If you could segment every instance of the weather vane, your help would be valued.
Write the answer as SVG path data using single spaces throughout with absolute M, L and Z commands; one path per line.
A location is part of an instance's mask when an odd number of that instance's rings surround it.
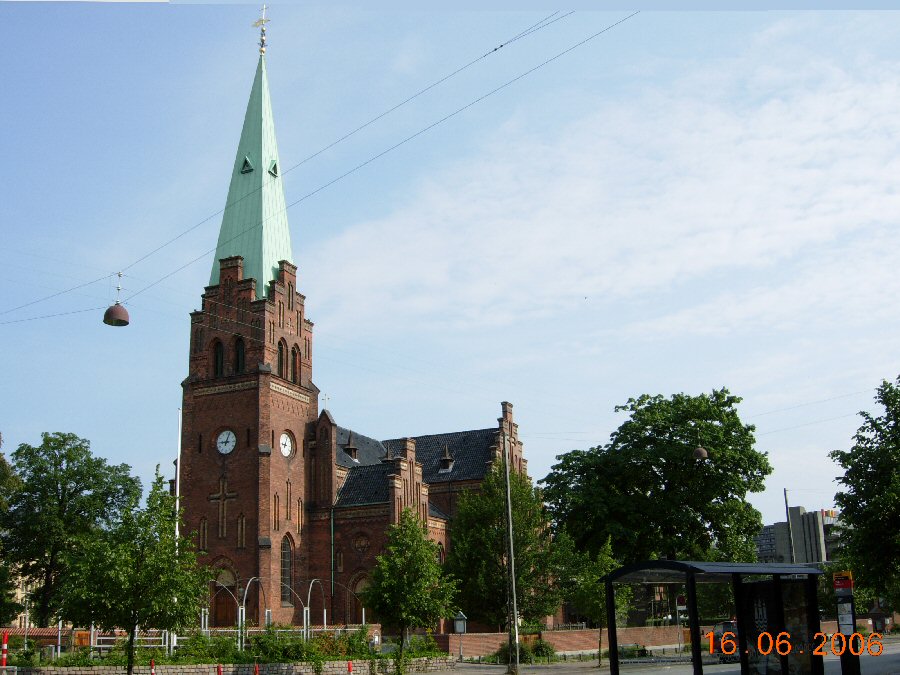
M 260 54 L 264 55 L 266 51 L 266 28 L 265 24 L 269 22 L 270 20 L 266 18 L 267 5 L 265 3 L 261 9 L 261 18 L 254 22 L 253 27 L 260 27 L 260 40 L 259 44 L 260 48 Z

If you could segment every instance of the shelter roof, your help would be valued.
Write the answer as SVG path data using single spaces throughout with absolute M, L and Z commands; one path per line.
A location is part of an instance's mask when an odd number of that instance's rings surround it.
M 623 566 L 607 575 L 606 579 L 618 583 L 658 583 L 683 582 L 688 574 L 693 573 L 698 583 L 730 581 L 734 573 L 743 576 L 772 575 L 821 575 L 823 571 L 814 566 L 801 564 L 767 563 L 686 561 L 663 559 L 639 562 Z

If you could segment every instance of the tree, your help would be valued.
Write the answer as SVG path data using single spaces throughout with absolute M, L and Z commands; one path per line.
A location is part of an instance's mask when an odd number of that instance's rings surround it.
M 840 558 L 853 570 L 855 582 L 888 599 L 893 606 L 900 605 L 900 376 L 895 384 L 885 380 L 876 390 L 875 401 L 885 410 L 881 416 L 860 412 L 863 421 L 853 438 L 853 447 L 848 451 L 835 450 L 829 455 L 845 472 L 837 479 L 844 489 L 835 495 L 835 502 L 840 511 Z
M 565 592 L 566 597 L 572 604 L 577 613 L 586 618 L 599 629 L 598 640 L 598 661 L 602 653 L 602 629 L 607 623 L 607 601 L 605 583 L 605 576 L 619 567 L 620 563 L 613 557 L 611 544 L 609 539 L 594 557 L 587 553 L 576 554 L 573 559 L 572 574 Z M 618 622 L 624 620 L 629 608 L 632 595 L 630 587 L 619 587 L 615 594 L 615 615 Z
M 438 545 L 429 540 L 426 527 L 412 510 L 406 508 L 401 515 L 399 523 L 390 527 L 384 553 L 378 556 L 376 565 L 372 572 L 370 584 L 361 592 L 364 604 L 372 608 L 385 623 L 399 629 L 401 637 L 399 650 L 398 669 L 402 667 L 407 632 L 411 628 L 432 626 L 441 618 L 449 617 L 454 613 L 453 598 L 456 591 L 455 581 L 444 574 L 438 559 Z
M 576 561 L 572 566 L 573 574 L 566 589 L 566 597 L 572 604 L 577 613 L 586 618 L 598 628 L 603 628 L 607 622 L 607 610 L 604 577 L 621 565 L 612 555 L 612 544 L 608 541 L 594 556 L 587 553 L 578 554 Z M 622 619 L 626 615 L 631 595 L 627 586 L 616 591 L 616 617 Z
M 461 581 L 459 600 L 464 612 L 472 619 L 490 625 L 506 625 L 508 620 L 506 601 L 508 597 L 508 543 L 506 483 L 502 464 L 498 462 L 488 472 L 478 491 L 467 491 L 461 494 L 451 532 L 451 544 L 447 562 L 449 571 Z M 563 580 L 571 574 L 567 567 L 572 561 L 572 547 L 556 545 L 540 491 L 534 487 L 526 475 L 511 471 L 510 476 L 510 491 L 513 515 L 513 531 L 518 609 L 525 621 L 535 621 L 555 611 L 561 604 Z
M 21 606 L 14 601 L 15 585 L 12 570 L 7 557 L 0 546 L 0 625 L 5 625 L 12 621 L 21 611 Z M 7 512 L 10 496 L 18 488 L 19 480 L 12 468 L 0 452 L 0 524 Z M 2 448 L 2 434 L 0 434 L 0 448 Z
M 607 446 L 575 451 L 556 457 L 559 461 L 542 482 L 556 525 L 570 534 L 578 548 L 599 553 L 607 540 L 611 540 L 613 556 L 625 563 L 660 557 L 706 560 L 755 560 L 754 537 L 762 527 L 760 513 L 745 500 L 746 493 L 763 491 L 765 477 L 772 472 L 766 454 L 754 450 L 754 426 L 742 424 L 735 406 L 742 400 L 723 389 L 696 396 L 677 394 L 670 397 L 644 395 L 615 408 L 630 415 L 613 434 Z M 709 456 L 706 461 L 693 457 L 698 445 L 707 448 Z
M 129 467 L 125 464 L 111 466 L 103 459 L 91 455 L 89 442 L 72 434 L 62 433 L 43 433 L 41 446 L 21 444 L 11 457 L 21 483 L 10 497 L 8 510 L 0 522 L 0 541 L 5 557 L 33 587 L 34 619 L 39 626 L 46 627 L 56 615 L 61 604 L 60 589 L 66 573 L 66 556 L 80 547 L 85 540 L 90 539 L 101 525 L 111 522 L 121 509 L 140 493 L 140 482 L 129 475 Z
M 136 631 L 139 625 L 162 630 L 179 630 L 194 623 L 207 598 L 209 573 L 197 564 L 197 558 L 190 539 L 175 536 L 175 526 L 180 514 L 176 513 L 174 497 L 167 490 L 158 469 L 144 509 L 139 508 L 139 497 L 134 495 L 115 523 L 83 542 L 83 548 L 69 554 L 69 571 L 64 589 L 63 617 L 81 625 L 96 624 L 106 630 L 121 628 L 128 631 L 127 663 L 129 675 L 133 672 Z

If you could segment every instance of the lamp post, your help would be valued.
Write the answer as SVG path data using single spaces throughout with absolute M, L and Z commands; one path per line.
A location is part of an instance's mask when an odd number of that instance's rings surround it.
M 511 661 L 507 672 L 517 674 L 519 669 L 519 643 L 515 569 L 515 562 L 510 477 L 510 448 L 508 436 L 504 430 L 503 441 L 503 459 L 506 485 L 509 556 L 509 571 L 511 604 L 510 631 L 509 641 Z M 511 655 L 515 652 L 514 661 Z
M 454 631 L 460 635 L 459 642 L 459 661 L 463 662 L 463 651 L 462 644 L 463 640 L 462 636 L 466 633 L 467 616 L 460 610 L 454 618 Z

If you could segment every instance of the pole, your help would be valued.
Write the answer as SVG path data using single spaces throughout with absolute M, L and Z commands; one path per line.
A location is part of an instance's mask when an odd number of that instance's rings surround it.
M 28 651 L 28 630 L 30 621 L 29 610 L 29 604 L 27 596 L 25 602 L 25 616 L 24 637 L 23 646 L 24 650 Z
M 8 638 L 9 634 L 8 631 L 4 631 L 2 639 L 2 652 L 0 652 L 0 667 L 6 668 L 7 663 L 8 645 Z
M 790 562 L 795 564 L 796 558 L 794 544 L 793 534 L 788 502 L 788 492 L 786 488 L 784 488 L 784 498 L 788 529 L 789 533 L 790 555 Z
M 57 631 L 57 641 L 56 650 L 57 658 L 61 657 L 61 648 L 62 626 L 62 622 L 61 618 L 58 622 Z
M 510 448 L 508 438 L 504 428 L 503 447 L 503 455 L 506 484 L 508 532 L 509 540 L 509 567 L 512 608 L 512 613 L 510 630 L 511 634 L 510 638 L 512 642 L 511 647 L 515 651 L 514 666 L 510 664 L 509 672 L 518 673 L 519 667 L 519 657 L 518 646 L 519 642 L 516 588 L 515 566 L 512 511 L 509 461 L 508 452 Z

